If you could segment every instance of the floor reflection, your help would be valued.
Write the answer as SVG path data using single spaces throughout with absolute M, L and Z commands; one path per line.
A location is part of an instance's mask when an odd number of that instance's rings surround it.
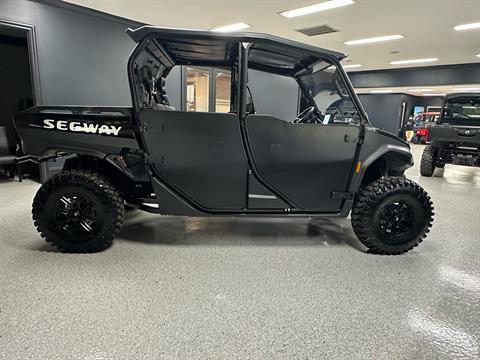
M 479 347 L 478 340 L 472 335 L 466 331 L 450 324 L 424 312 L 413 310 L 408 315 L 408 323 L 411 328 L 422 336 L 427 343 L 433 346 L 443 355 L 442 358 L 457 359 L 478 359 L 479 351 Z

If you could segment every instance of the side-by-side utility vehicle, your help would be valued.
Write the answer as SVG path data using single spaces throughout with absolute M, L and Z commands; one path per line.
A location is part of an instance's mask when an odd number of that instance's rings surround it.
M 42 160 L 68 155 L 63 171 L 42 184 L 33 201 L 33 219 L 38 230 L 47 241 L 62 250 L 72 252 L 92 252 L 107 248 L 120 231 L 126 206 L 165 215 L 200 216 L 303 217 L 347 217 L 351 211 L 352 226 L 360 241 L 374 253 L 399 254 L 414 248 L 425 238 L 433 222 L 433 207 L 429 195 L 418 185 L 402 175 L 413 163 L 408 143 L 395 136 L 371 126 L 350 82 L 340 63 L 346 55 L 268 35 L 251 33 L 220 34 L 215 32 L 170 29 L 147 26 L 127 31 L 136 44 L 127 64 L 132 101 L 132 108 L 42 106 L 31 108 L 15 117 L 16 128 L 24 151 Z M 166 90 L 171 70 L 177 65 L 186 71 L 194 67 L 217 67 L 231 72 L 228 89 L 230 106 L 222 112 L 200 112 L 184 111 L 171 105 Z M 298 88 L 288 92 L 294 101 L 278 97 L 275 110 L 288 103 L 297 105 L 289 109 L 295 115 L 287 121 L 257 107 L 261 97 L 279 93 L 282 82 L 268 83 L 273 77 L 288 80 Z M 182 87 L 191 101 L 206 96 L 193 80 Z M 262 74 L 263 92 L 252 92 L 249 85 L 253 80 L 251 73 Z
M 420 171 L 422 176 L 432 176 L 436 167 L 443 168 L 446 164 L 450 164 L 468 166 L 480 166 L 480 93 L 459 93 L 448 95 L 444 100 L 439 121 L 429 128 L 428 141 L 432 144 L 425 147 L 422 155 Z

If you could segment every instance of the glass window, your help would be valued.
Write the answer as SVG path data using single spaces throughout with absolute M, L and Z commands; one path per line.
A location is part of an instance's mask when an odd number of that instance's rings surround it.
M 317 116 L 323 124 L 348 123 L 359 123 L 360 117 L 341 77 L 336 67 L 326 62 L 319 62 L 312 67 L 305 75 L 300 76 L 300 79 L 303 84 L 305 89 L 304 96 L 307 103 L 314 102 L 319 112 Z
M 231 75 L 230 71 L 226 70 L 216 70 L 215 74 L 216 76 L 216 82 L 215 105 L 215 112 L 227 113 L 230 111 L 231 81 Z
M 458 97 L 446 100 L 443 109 L 443 114 L 442 123 L 453 123 L 476 124 L 480 124 L 480 96 L 467 96 L 463 97 Z
M 209 97 L 210 75 L 210 68 L 191 67 L 187 67 L 187 74 L 186 97 L 186 111 L 201 112 L 209 112 Z

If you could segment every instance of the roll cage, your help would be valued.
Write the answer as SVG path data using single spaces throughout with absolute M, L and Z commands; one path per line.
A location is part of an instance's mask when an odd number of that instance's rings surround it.
M 212 66 L 232 69 L 231 112 L 237 113 L 242 121 L 247 114 L 247 70 L 253 69 L 294 78 L 307 102 L 318 112 L 319 110 L 312 96 L 305 86 L 302 76 L 312 71 L 313 67 L 320 62 L 325 62 L 332 66 L 336 67 L 338 76 L 345 85 L 345 90 L 352 101 L 361 119 L 360 125 L 368 124 L 367 116 L 353 88 L 340 63 L 345 56 L 341 53 L 311 46 L 270 35 L 254 33 L 232 33 L 224 34 L 208 31 L 186 30 L 145 26 L 135 30 L 130 29 L 126 32 L 137 44 L 128 60 L 128 73 L 134 111 L 137 113 L 145 108 L 155 108 L 169 106 L 168 98 L 164 86 L 166 77 L 175 65 L 194 66 Z

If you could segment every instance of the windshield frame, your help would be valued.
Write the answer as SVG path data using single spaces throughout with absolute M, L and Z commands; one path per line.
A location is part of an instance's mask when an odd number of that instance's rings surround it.
M 348 96 L 356 110 L 360 120 L 355 124 L 361 126 L 366 125 L 372 126 L 364 109 L 357 95 L 349 78 L 340 62 L 334 59 L 321 59 L 306 68 L 296 73 L 294 77 L 298 83 L 303 96 L 307 99 L 310 105 L 314 107 L 317 114 L 322 113 L 305 83 L 303 79 L 306 75 L 312 75 L 320 71 L 324 71 L 330 67 L 335 67 L 335 71 L 336 71 L 340 80 L 342 81 Z M 328 64 L 315 71 L 312 70 L 321 63 L 325 63 Z M 335 80 L 335 86 L 339 94 L 342 92 L 338 88 L 338 84 Z

